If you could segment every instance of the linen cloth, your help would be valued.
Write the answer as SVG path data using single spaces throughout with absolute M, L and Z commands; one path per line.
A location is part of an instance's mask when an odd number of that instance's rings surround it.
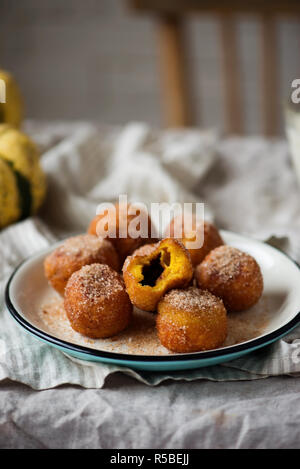
M 218 140 L 214 131 L 201 132 L 196 130 L 157 132 L 142 124 L 132 124 L 123 129 L 98 128 L 94 125 L 83 123 L 39 127 L 29 123 L 27 127 L 43 150 L 42 164 L 48 178 L 49 187 L 47 199 L 41 215 L 13 225 L 0 233 L 0 380 L 9 379 L 26 384 L 35 389 L 48 389 L 66 383 L 92 388 L 102 388 L 107 376 L 120 371 L 146 384 L 156 385 L 167 379 L 192 381 L 198 379 L 217 381 L 252 380 L 274 376 L 300 373 L 300 328 L 274 344 L 244 357 L 218 366 L 177 372 L 142 372 L 110 365 L 90 363 L 73 359 L 31 337 L 18 328 L 5 309 L 3 294 L 6 281 L 16 265 L 29 255 L 72 233 L 84 231 L 90 220 L 95 214 L 98 202 L 115 200 L 119 194 L 128 194 L 129 200 L 146 202 L 172 202 L 205 201 L 208 215 L 221 227 L 267 239 L 300 262 L 298 187 L 289 161 L 286 143 L 279 141 L 268 141 L 258 138 Z

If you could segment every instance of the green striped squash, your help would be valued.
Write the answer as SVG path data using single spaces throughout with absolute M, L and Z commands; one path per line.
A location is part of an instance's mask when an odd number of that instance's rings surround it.
M 2 124 L 0 127 L 0 229 L 13 222 L 23 219 L 35 213 L 41 205 L 44 199 L 46 190 L 46 183 L 45 176 L 40 166 L 38 149 L 32 140 L 25 134 L 11 126 Z

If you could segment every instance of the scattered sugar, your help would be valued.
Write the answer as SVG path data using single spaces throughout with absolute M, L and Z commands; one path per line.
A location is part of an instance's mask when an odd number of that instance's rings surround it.
M 227 337 L 223 346 L 228 346 L 241 343 L 257 337 L 263 334 L 266 330 L 270 320 L 272 312 L 272 310 L 270 306 L 268 297 L 263 296 L 256 305 L 248 310 L 241 312 L 228 314 L 228 332 Z
M 66 341 L 89 347 L 95 349 L 119 353 L 146 355 L 167 355 L 171 353 L 161 345 L 156 332 L 155 321 L 156 317 L 154 314 L 142 311 L 135 308 L 133 314 L 132 320 L 128 328 L 117 335 L 113 337 L 105 339 L 90 339 L 74 331 L 71 327 L 65 312 L 64 307 L 63 300 L 56 297 L 44 304 L 40 310 L 40 317 L 50 333 Z
M 49 333 L 66 341 L 95 349 L 119 353 L 146 355 L 168 355 L 173 354 L 162 346 L 157 336 L 155 324 L 156 316 L 155 314 L 142 311 L 135 308 L 134 309 L 132 322 L 126 330 L 113 337 L 105 339 L 90 339 L 74 331 L 71 327 L 64 309 L 63 300 L 59 298 L 53 292 L 53 297 L 48 299 L 39 307 L 38 312 L 40 318 L 44 326 Z M 223 346 L 229 346 L 253 339 L 265 333 L 273 309 L 269 302 L 269 298 L 263 296 L 257 304 L 249 310 L 238 313 L 232 313 L 228 314 L 228 334 Z

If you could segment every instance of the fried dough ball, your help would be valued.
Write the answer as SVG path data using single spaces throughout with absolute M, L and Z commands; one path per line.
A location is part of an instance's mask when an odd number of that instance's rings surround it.
M 219 232 L 215 226 L 207 221 L 202 221 L 198 223 L 195 216 L 191 214 L 186 216 L 188 218 L 185 218 L 181 215 L 174 217 L 166 231 L 167 236 L 176 237 L 176 233 L 182 233 L 182 237 L 178 237 L 178 238 L 190 252 L 192 262 L 194 266 L 198 265 L 212 249 L 224 244 L 224 242 Z M 203 230 L 203 243 L 201 247 L 192 249 L 188 247 L 188 243 L 195 242 L 197 230 L 200 237 L 200 230 Z M 186 219 L 188 226 L 183 225 Z
M 125 288 L 121 275 L 108 266 L 103 264 L 91 264 L 83 267 L 72 275 L 68 281 L 65 291 L 64 306 L 72 328 L 76 331 L 91 338 L 104 338 L 112 336 L 118 333 L 126 328 L 130 322 L 132 311 L 132 305 Z
M 221 346 L 225 339 L 227 334 L 227 317 L 226 310 L 221 299 L 218 298 L 206 290 L 201 290 L 194 287 L 190 287 L 186 289 L 175 289 L 168 292 L 160 301 L 158 305 L 157 328 L 159 338 L 161 342 L 165 347 L 174 352 L 184 353 L 213 349 Z
M 167 238 L 156 244 L 146 245 L 135 251 L 133 255 L 127 258 L 123 267 L 123 275 L 127 291 L 132 303 L 139 308 L 146 311 L 155 311 L 158 302 L 165 293 L 172 288 L 179 287 L 185 287 L 191 282 L 193 275 L 193 269 L 189 253 L 179 241 L 171 238 Z
M 120 204 L 116 203 L 112 209 L 107 209 L 93 219 L 90 224 L 88 229 L 88 233 L 106 238 L 107 238 L 112 242 L 118 253 L 122 264 L 127 256 L 133 253 L 138 248 L 147 243 L 154 242 L 157 240 L 151 238 L 151 229 L 154 234 L 155 229 L 148 214 L 140 208 L 135 211 L 134 204 Z M 141 236 L 135 238 L 131 237 L 128 228 L 136 217 L 140 217 L 145 220 L 145 224 L 147 224 L 147 237 Z M 122 232 L 125 228 L 125 237 L 121 236 Z M 104 226 L 98 222 L 105 219 L 103 222 Z M 132 210 L 134 214 L 129 214 L 130 210 Z M 141 226 L 138 224 L 137 229 Z
M 263 291 L 263 277 L 259 266 L 253 257 L 233 247 L 224 245 L 217 248 L 210 252 L 196 270 L 196 279 L 199 287 L 207 289 L 214 294 L 222 299 L 228 311 L 241 311 L 249 308 L 255 304 L 261 296 Z
M 85 234 L 69 238 L 49 255 L 45 258 L 44 265 L 45 275 L 52 287 L 62 295 L 63 295 L 68 280 L 73 273 L 85 265 L 89 264 L 98 263 L 106 264 L 115 270 L 119 271 L 119 259 L 116 251 L 112 244 L 108 241 L 89 234 Z

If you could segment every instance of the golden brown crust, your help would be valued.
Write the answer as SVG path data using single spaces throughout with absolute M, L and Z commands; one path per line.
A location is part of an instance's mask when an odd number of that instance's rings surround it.
M 186 353 L 212 349 L 221 346 L 225 339 L 227 334 L 227 313 L 222 301 L 206 290 L 201 290 L 194 287 L 190 287 L 185 289 L 175 289 L 168 292 L 160 301 L 158 305 L 157 327 L 159 339 L 164 346 L 173 352 Z
M 193 269 L 188 251 L 184 247 L 182 243 L 175 239 L 167 238 L 154 245 L 145 246 L 135 251 L 133 255 L 127 258 L 123 267 L 123 273 L 126 289 L 133 304 L 142 310 L 151 311 L 155 311 L 158 302 L 163 295 L 172 288 L 188 286 L 193 276 Z
M 174 237 L 177 229 L 179 228 L 179 233 L 182 232 L 184 237 L 178 238 L 182 243 L 188 248 L 188 243 L 195 240 L 196 236 L 195 231 L 203 229 L 203 244 L 200 248 L 194 249 L 188 249 L 191 255 L 191 259 L 194 266 L 198 265 L 212 249 L 224 244 L 224 242 L 219 232 L 215 226 L 207 221 L 203 221 L 203 223 L 197 224 L 195 216 L 191 215 L 189 218 L 192 227 L 192 231 L 188 231 L 184 224 L 183 216 L 179 215 L 173 218 L 168 228 L 171 237 Z
M 53 288 L 63 295 L 68 280 L 73 273 L 85 265 L 96 263 L 106 264 L 115 270 L 119 270 L 119 259 L 116 251 L 112 244 L 108 241 L 89 234 L 85 234 L 69 238 L 49 255 L 44 262 L 44 270 L 46 276 Z
M 207 289 L 222 299 L 226 307 L 230 311 L 241 311 L 249 308 L 255 304 L 261 296 L 263 291 L 263 279 L 260 268 L 253 257 L 237 249 L 230 246 L 220 246 L 209 253 L 204 260 L 196 269 L 195 275 L 199 287 Z
M 118 333 L 127 327 L 130 321 L 132 312 L 132 305 L 125 289 L 124 283 L 120 275 L 108 266 L 103 264 L 94 264 L 84 266 L 78 271 L 72 274 L 67 284 L 65 291 L 64 306 L 71 325 L 74 330 L 82 334 L 92 338 L 103 338 L 112 336 Z
M 116 203 L 114 206 L 115 210 L 106 210 L 101 214 L 96 216 L 91 222 L 88 228 L 88 233 L 108 238 L 112 243 L 116 249 L 119 255 L 121 263 L 122 264 L 127 256 L 133 253 L 136 249 L 145 244 L 154 242 L 157 240 L 151 238 L 151 232 L 155 231 L 150 218 L 146 213 L 148 224 L 148 238 L 143 237 L 133 238 L 128 234 L 127 237 L 120 237 L 120 221 L 127 213 L 127 229 L 131 221 L 137 216 L 129 214 L 130 204 L 125 205 Z M 99 230 L 101 227 L 97 224 L 104 218 L 108 220 L 108 226 L 104 226 L 106 230 L 109 229 L 109 234 Z

